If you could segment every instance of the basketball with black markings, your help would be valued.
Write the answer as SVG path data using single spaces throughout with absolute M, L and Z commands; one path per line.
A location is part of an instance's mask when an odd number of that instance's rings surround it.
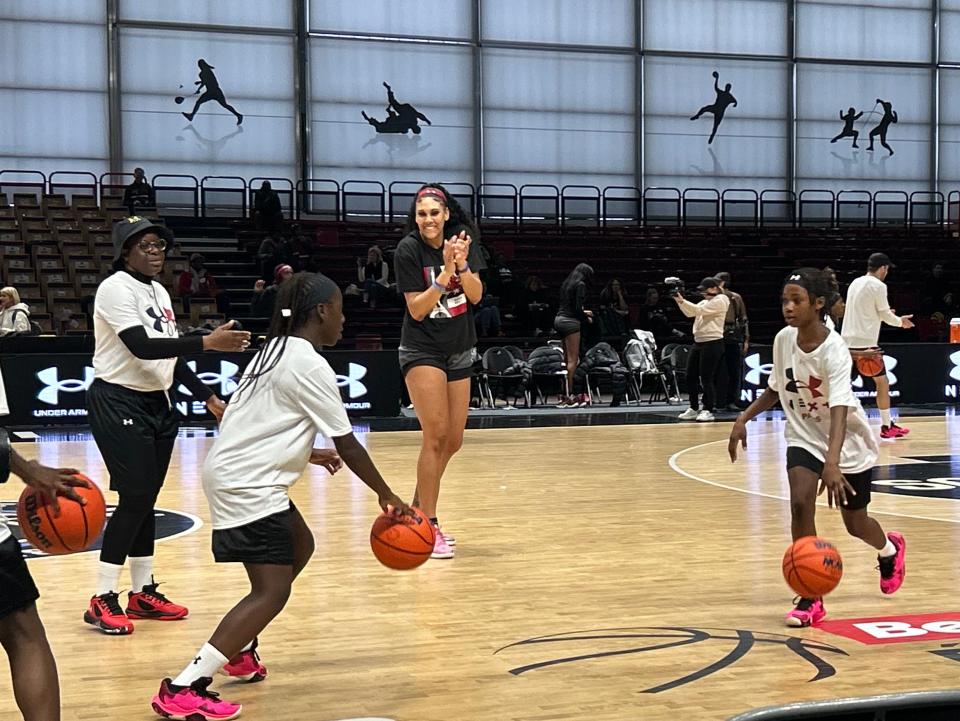
M 383 565 L 395 570 L 410 570 L 423 564 L 432 555 L 435 539 L 435 529 L 426 516 L 417 508 L 413 508 L 417 518 L 404 517 L 398 518 L 391 514 L 381 513 L 374 522 L 370 536 L 371 547 L 375 556 Z
M 25 487 L 19 499 L 17 509 L 17 519 L 23 535 L 34 547 L 48 554 L 59 555 L 86 550 L 97 538 L 103 529 L 106 518 L 106 506 L 103 494 L 97 485 L 84 475 L 78 473 L 76 477 L 88 482 L 90 487 L 75 486 L 76 492 L 87 501 L 84 505 L 63 496 L 58 497 L 60 515 L 56 516 L 53 508 L 46 497 L 31 487 Z
M 803 598 L 814 599 L 823 597 L 835 589 L 842 577 L 843 565 L 840 553 L 832 543 L 822 538 L 814 536 L 807 536 L 799 539 L 788 547 L 783 557 L 782 568 L 784 578 L 792 590 Z

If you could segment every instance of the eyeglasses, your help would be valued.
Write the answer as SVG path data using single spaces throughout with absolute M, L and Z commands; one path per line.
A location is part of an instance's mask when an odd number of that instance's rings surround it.
M 155 250 L 159 252 L 164 252 L 167 246 L 166 240 L 161 238 L 156 241 L 148 241 L 142 238 L 138 243 L 139 249 L 145 252 Z

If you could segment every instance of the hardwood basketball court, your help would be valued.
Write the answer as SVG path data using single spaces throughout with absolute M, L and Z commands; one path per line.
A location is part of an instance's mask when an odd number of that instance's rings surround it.
M 955 687 L 960 655 L 948 634 L 926 633 L 902 643 L 871 645 L 818 629 L 788 630 L 781 621 L 793 598 L 780 575 L 780 559 L 790 537 L 781 421 L 751 423 L 747 458 L 732 466 L 725 452 L 729 423 L 469 430 L 463 450 L 450 465 L 441 497 L 441 520 L 458 541 L 456 557 L 401 574 L 380 567 L 369 550 L 368 530 L 378 510 L 372 494 L 346 470 L 333 478 L 313 467 L 294 489 L 294 499 L 315 532 L 318 552 L 296 585 L 288 608 L 261 637 L 260 653 L 270 675 L 262 684 L 248 685 L 217 679 L 213 687 L 225 698 L 244 704 L 243 718 L 330 721 L 376 717 L 398 721 L 509 721 L 667 719 L 721 719 L 762 705 Z M 66 721 L 151 719 L 150 699 L 162 677 L 177 673 L 247 587 L 241 566 L 213 564 L 208 524 L 190 533 L 191 515 L 209 519 L 198 471 L 212 437 L 181 437 L 159 505 L 183 522 L 178 535 L 158 544 L 156 569 L 162 592 L 192 609 L 188 620 L 169 623 L 139 621 L 131 637 L 103 636 L 80 620 L 95 582 L 96 553 L 29 560 L 42 594 L 40 608 L 59 664 Z M 873 509 L 885 530 L 900 530 L 908 541 L 906 584 L 893 598 L 880 595 L 873 551 L 845 534 L 839 513 L 818 509 L 819 533 L 839 545 L 846 577 L 826 603 L 830 620 L 943 613 L 959 620 L 957 548 L 960 544 L 960 503 L 956 417 L 948 417 L 912 419 L 909 438 L 883 444 Z M 387 481 L 405 497 L 412 494 L 419 433 L 367 433 L 366 441 Z M 76 465 L 105 486 L 103 464 L 91 439 L 17 445 L 20 452 L 49 464 Z M 8 674 L 0 674 L 0 718 L 17 718 Z M 15 500 L 21 485 L 12 482 L 0 491 L 6 501 Z

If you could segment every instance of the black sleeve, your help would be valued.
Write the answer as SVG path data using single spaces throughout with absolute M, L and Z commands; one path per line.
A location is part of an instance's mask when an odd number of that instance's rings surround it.
M 205 401 L 214 395 L 214 392 L 198 378 L 197 374 L 188 366 L 185 360 L 181 356 L 177 361 L 174 371 L 175 384 L 183 384 L 197 400 Z
M 12 447 L 6 430 L 0 427 L 0 483 L 4 483 L 8 480 L 12 462 Z
M 575 290 L 574 309 L 574 316 L 581 319 L 585 319 L 584 310 L 584 304 L 586 297 L 586 286 L 582 283 L 577 285 Z
M 154 360 L 171 358 L 203 352 L 202 336 L 188 336 L 176 338 L 149 338 L 143 326 L 135 326 L 119 333 L 119 337 L 135 357 L 145 360 Z
M 414 246 L 402 240 L 394 255 L 395 277 L 397 284 L 400 293 L 413 292 L 420 292 L 426 290 L 427 286 L 419 260 L 416 256 Z
M 271 285 L 266 288 L 260 293 L 254 292 L 251 299 L 251 314 L 255 317 L 272 317 L 273 307 L 275 304 L 275 298 L 277 291 L 276 286 Z

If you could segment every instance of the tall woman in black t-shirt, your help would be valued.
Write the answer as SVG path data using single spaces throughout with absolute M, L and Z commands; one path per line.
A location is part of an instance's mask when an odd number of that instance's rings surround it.
M 582 322 L 593 322 L 593 312 L 584 308 L 588 286 L 592 279 L 594 271 L 591 266 L 585 263 L 579 263 L 561 285 L 558 312 L 554 322 L 554 327 L 562 339 L 567 373 L 566 398 L 562 400 L 561 405 L 572 406 L 580 405 L 587 402 L 586 396 L 576 399 L 571 397 L 574 373 L 579 363 Z
M 441 185 L 429 184 L 418 191 L 408 217 L 404 236 L 395 251 L 395 274 L 399 290 L 406 299 L 399 358 L 406 385 L 423 433 L 422 444 L 417 466 L 417 488 L 414 500 L 437 528 L 433 558 L 453 558 L 452 538 L 440 532 L 437 513 L 440 480 L 450 459 L 461 447 L 468 412 L 474 349 L 476 339 L 473 306 L 482 299 L 483 286 L 478 273 L 486 267 L 478 247 L 472 240 L 479 237 L 471 217 Z

